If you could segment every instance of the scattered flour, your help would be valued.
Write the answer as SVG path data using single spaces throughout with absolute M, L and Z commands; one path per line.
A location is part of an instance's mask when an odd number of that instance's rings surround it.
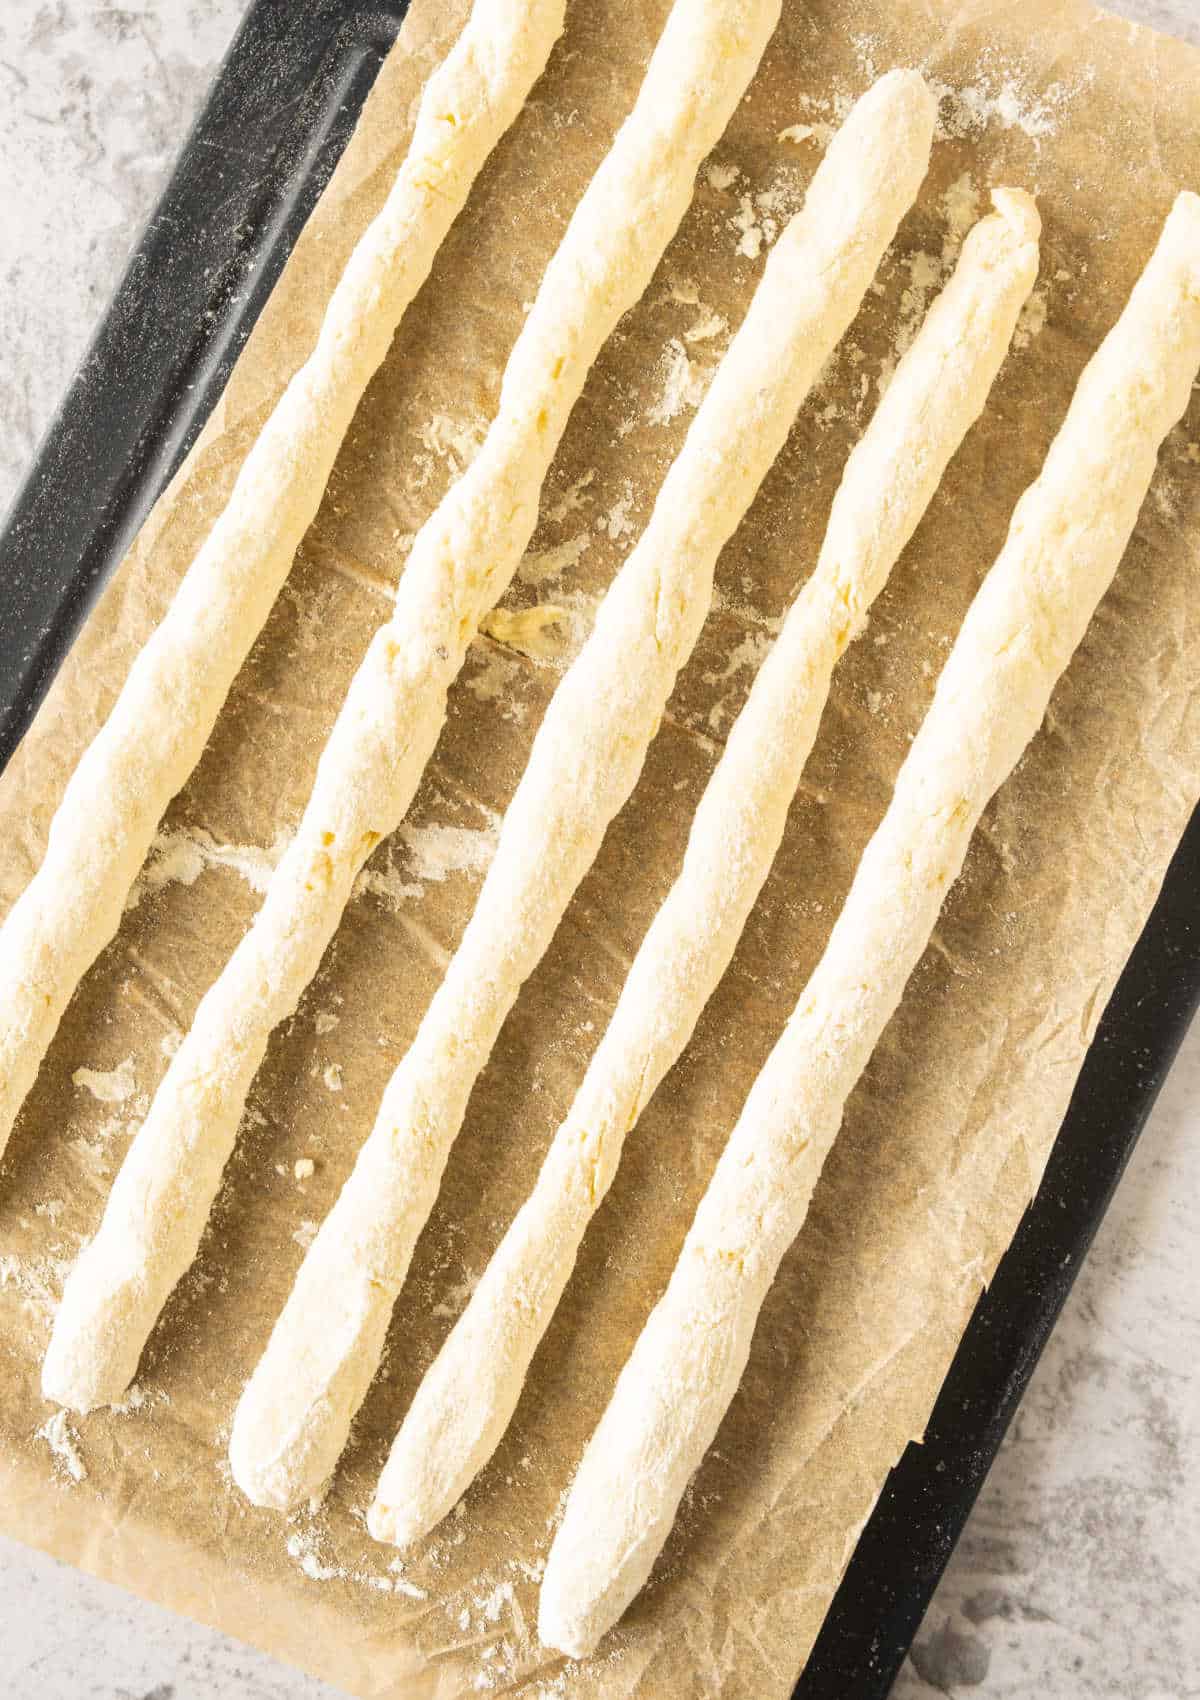
M 787 127 L 778 133 L 777 141 L 781 143 L 787 142 L 799 144 L 812 140 L 823 147 L 827 146 L 835 133 L 834 126 L 826 122 L 818 121 L 811 123 L 798 123 Z
M 317 1011 L 314 1020 L 314 1028 L 317 1036 L 324 1036 L 333 1031 L 339 1025 L 340 1017 L 335 1013 L 327 1011 Z
M 444 1298 L 432 1307 L 431 1314 L 437 1318 L 455 1319 L 464 1311 L 480 1279 L 480 1274 L 469 1271 L 463 1280 L 448 1289 Z
M 58 1473 L 65 1475 L 77 1484 L 86 1479 L 88 1473 L 79 1448 L 78 1438 L 71 1427 L 65 1410 L 59 1409 L 36 1432 L 36 1438 L 45 1440 L 50 1449 Z
M 489 811 L 491 817 L 487 826 L 479 829 L 434 824 L 419 827 L 406 824 L 401 827 L 400 836 L 408 853 L 413 872 L 418 880 L 440 882 L 456 872 L 485 872 L 490 863 L 498 840 L 499 816 Z
M 482 421 L 461 421 L 435 412 L 416 434 L 423 447 L 447 463 L 455 476 L 461 474 L 477 454 L 486 434 L 486 427 Z
M 684 333 L 684 342 L 690 344 L 726 334 L 729 328 L 727 319 L 720 313 L 707 309 L 702 309 L 699 316 Z
M 737 211 L 729 217 L 728 225 L 737 237 L 736 252 L 752 261 L 758 258 L 764 246 L 769 246 L 775 241 L 784 225 L 803 203 L 805 188 L 802 178 L 791 166 L 784 166 L 766 189 L 739 194 Z
M 535 587 L 561 577 L 563 573 L 575 566 L 592 542 L 591 531 L 585 530 L 557 545 L 543 550 L 528 552 L 518 567 L 516 575 L 520 582 Z
M 318 1224 L 315 1220 L 307 1219 L 302 1219 L 296 1230 L 292 1233 L 291 1239 L 306 1252 L 312 1244 L 318 1231 Z
M 938 137 L 963 139 L 980 133 L 993 126 L 1006 130 L 1017 129 L 1035 142 L 1054 133 L 1062 110 L 1078 90 L 1056 81 L 1040 96 L 1024 87 L 1014 75 L 1008 75 L 993 79 L 982 78 L 971 84 L 955 87 L 928 76 L 927 81 L 939 104 Z
M 668 423 L 685 411 L 696 408 L 703 399 L 712 370 L 694 365 L 689 359 L 683 343 L 677 338 L 671 338 L 666 345 L 660 366 L 662 389 L 660 397 L 648 410 L 646 417 L 649 424 L 660 425 Z
M 1034 289 L 1022 308 L 1013 339 L 1014 346 L 1019 349 L 1027 348 L 1035 337 L 1039 335 L 1044 328 L 1048 318 L 1048 305 L 1046 289 L 1043 285 Z
M 612 505 L 606 513 L 597 520 L 596 529 L 607 536 L 612 542 L 620 541 L 624 536 L 632 534 L 635 528 L 631 516 L 635 500 L 632 481 L 626 478 L 622 484 L 622 494 Z
M 21 1308 L 28 1314 L 47 1324 L 53 1319 L 58 1307 L 58 1295 L 71 1263 L 71 1259 L 48 1255 L 32 1259 L 19 1257 L 15 1254 L 0 1255 L 0 1292 L 11 1287 L 21 1297 Z
M 756 672 L 764 660 L 771 646 L 771 640 L 761 631 L 751 631 L 745 635 L 730 653 L 721 672 L 710 671 L 703 674 L 704 683 L 717 684 L 726 682 L 746 667 Z
M 205 828 L 161 829 L 154 841 L 146 864 L 131 890 L 125 906 L 127 911 L 136 907 L 147 894 L 173 882 L 191 886 L 208 867 L 222 867 L 232 870 L 256 892 L 265 893 L 271 876 L 286 848 L 290 835 L 281 832 L 270 849 L 248 846 L 220 844 Z
M 405 879 L 395 865 L 392 852 L 389 846 L 386 867 L 365 867 L 358 875 L 352 889 L 352 898 L 358 898 L 366 893 L 380 898 L 388 908 L 397 912 L 406 901 L 423 896 L 423 885 Z
M 741 256 L 754 261 L 759 257 L 767 231 L 765 225 L 760 225 L 752 199 L 748 193 L 739 197 L 739 209 L 728 222 L 739 236 L 736 252 Z
M 129 1387 L 123 1400 L 108 1407 L 112 1414 L 118 1416 L 136 1415 L 162 1405 L 171 1405 L 170 1395 L 161 1389 L 155 1389 L 148 1393 L 135 1382 Z
M 673 303 L 691 306 L 700 306 L 700 298 L 698 286 L 695 281 L 687 277 L 681 277 L 673 273 L 669 273 L 667 287 L 663 295 L 657 299 L 662 303 Z
M 748 668 L 756 672 L 771 648 L 771 640 L 761 631 L 747 632 L 730 653 L 721 672 L 706 672 L 703 677 L 705 683 L 720 685 L 735 677 L 742 670 Z M 716 733 L 730 712 L 729 703 L 724 696 L 719 695 L 708 712 L 707 724 L 710 731 Z
M 132 1056 L 123 1059 L 112 1071 L 98 1071 L 83 1067 L 77 1068 L 72 1075 L 72 1082 L 76 1087 L 85 1089 L 101 1103 L 121 1103 L 133 1095 L 137 1089 Z
M 396 835 L 404 847 L 407 879 L 396 866 L 390 845 L 385 866 L 363 868 L 355 882 L 351 896 L 375 895 L 397 914 L 409 900 L 422 898 L 426 881 L 442 882 L 453 873 L 486 871 L 498 840 L 500 815 L 479 803 L 487 824 L 480 829 L 436 824 L 417 826 L 404 822 Z M 326 1085 L 337 1091 L 341 1086 L 332 1086 L 326 1070 Z M 433 952 L 440 960 L 443 954 L 439 948 Z
M 478 1608 L 483 1618 L 490 1623 L 498 1622 L 506 1607 L 511 1607 L 514 1600 L 512 1584 L 508 1582 L 500 1582 L 488 1594 L 477 1602 Z
M 294 1560 L 303 1574 L 312 1581 L 325 1581 L 345 1577 L 347 1572 L 321 1562 L 315 1536 L 308 1532 L 298 1532 L 287 1536 L 286 1547 L 287 1555 Z
M 322 1077 L 325 1086 L 331 1093 L 340 1093 L 343 1089 L 343 1073 L 342 1066 L 334 1061 L 325 1066 Z M 300 1163 L 296 1165 L 298 1179 L 303 1178 L 299 1173 Z M 308 1165 L 311 1172 L 312 1165 Z
M 309 1179 L 315 1174 L 315 1162 L 310 1158 L 296 1159 L 293 1169 L 295 1179 L 300 1183 Z M 338 1071 L 339 1083 L 337 1090 L 341 1089 L 339 1067 Z M 337 1065 L 330 1065 L 330 1068 L 337 1067 Z M 326 1069 L 327 1077 L 330 1071 Z
M 730 163 L 711 162 L 706 169 L 706 177 L 710 188 L 719 193 L 728 191 L 737 180 L 740 174 L 738 167 Z
M 520 721 L 526 717 L 526 706 L 513 700 L 512 691 L 522 675 L 521 663 L 512 656 L 493 646 L 475 643 L 470 652 L 472 665 L 463 675 L 464 686 L 480 701 L 498 704 L 505 719 Z
M 589 469 L 581 477 L 566 488 L 562 495 L 547 511 L 544 517 L 547 522 L 554 524 L 561 524 L 573 513 L 583 508 L 590 499 L 586 492 L 595 479 L 595 469 Z

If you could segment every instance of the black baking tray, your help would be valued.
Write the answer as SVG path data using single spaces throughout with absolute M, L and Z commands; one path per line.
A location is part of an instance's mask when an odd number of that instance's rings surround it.
M 205 422 L 307 216 L 336 163 L 406 8 L 407 0 L 365 5 L 354 0 L 254 0 L 219 72 L 209 99 L 0 534 L 0 767 L 10 757 L 100 589 Z M 921 1446 L 908 1447 L 865 1527 L 795 1694 L 795 1700 L 885 1699 L 1200 999 L 1200 813 L 1196 814 L 1172 862 L 1158 901 L 1099 1025 L 1040 1188 L 960 1344 Z

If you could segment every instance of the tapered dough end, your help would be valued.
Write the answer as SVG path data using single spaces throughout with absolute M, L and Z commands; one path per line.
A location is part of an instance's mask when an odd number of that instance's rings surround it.
M 558 1585 L 559 1572 L 548 1571 L 540 1591 L 538 1621 L 538 1637 L 543 1646 L 574 1658 L 584 1658 L 594 1651 L 608 1622 L 596 1624 L 591 1613 L 581 1609 Z
M 251 1503 L 263 1509 L 290 1511 L 306 1497 L 299 1489 L 287 1459 L 280 1460 L 270 1447 L 265 1445 L 257 1424 L 247 1416 L 244 1397 L 236 1412 L 229 1445 L 229 1463 L 235 1484 Z
M 1020 242 L 1037 243 L 1041 235 L 1042 223 L 1034 197 L 1028 191 L 999 185 L 991 191 L 991 201 L 995 210 L 1011 228 L 1016 239 Z
M 302 1407 L 302 1420 L 297 1421 L 295 1412 L 285 1413 L 263 1395 L 251 1378 L 234 1415 L 228 1454 L 233 1481 L 248 1500 L 262 1508 L 288 1512 L 320 1494 L 334 1468 L 314 1442 L 324 1435 L 327 1426 L 321 1419 L 323 1409 Z
M 367 1515 L 367 1529 L 372 1538 L 378 1542 L 400 1548 L 406 1548 L 424 1536 L 433 1525 L 428 1519 L 413 1515 L 408 1508 L 387 1503 L 377 1498 L 370 1505 Z
M 134 1380 L 146 1332 L 139 1327 L 137 1283 L 133 1280 L 97 1278 L 86 1264 L 87 1252 L 68 1280 L 43 1363 L 42 1390 L 46 1399 L 83 1415 L 119 1401 Z
M 931 145 L 937 120 L 938 108 L 936 98 L 923 76 L 914 69 L 898 68 L 883 75 L 863 94 L 853 110 L 855 114 L 868 113 L 877 105 L 893 106 L 899 115 L 907 116 L 911 124 L 920 132 L 926 132 Z
M 1178 242 L 1181 246 L 1192 250 L 1200 267 L 1200 194 L 1186 189 L 1177 195 L 1164 226 L 1163 240 Z M 1193 287 L 1200 291 L 1200 274 Z

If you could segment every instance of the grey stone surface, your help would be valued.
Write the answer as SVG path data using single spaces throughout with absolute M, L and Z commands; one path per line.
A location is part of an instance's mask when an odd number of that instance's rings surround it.
M 1056 1700 L 1196 1700 L 1200 1695 L 1200 1285 L 1200 1034 L 1196 1030 L 1184 1049 L 896 1687 L 897 1700 L 943 1695 L 988 1700 L 1044 1695 Z M 148 0 L 121 6 L 96 0 L 6 0 L 0 8 L 0 242 L 4 335 L 0 372 L 0 508 L 7 504 L 60 397 L 242 11 L 241 0 Z M 316 1700 L 334 1691 L 212 1633 L 0 1538 L 0 1695 L 30 1700 Z M 1119 0 L 1113 9 L 1200 42 L 1200 0 Z

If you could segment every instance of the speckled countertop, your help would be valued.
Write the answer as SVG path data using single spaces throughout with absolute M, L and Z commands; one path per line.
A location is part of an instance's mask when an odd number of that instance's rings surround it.
M 1200 1283 L 1200 1025 L 1185 1046 L 896 1686 L 896 1700 L 968 1695 L 973 1700 L 1200 1700 Z M 74 368 L 239 18 L 244 0 L 5 0 L 0 9 L 0 263 L 3 272 L 4 338 L 0 369 L 0 508 L 6 505 Z M 0 1696 L 18 1700 L 315 1700 L 335 1692 L 229 1640 L 0 1539 Z M 1119 0 L 1113 9 L 1200 43 L 1200 0 Z

